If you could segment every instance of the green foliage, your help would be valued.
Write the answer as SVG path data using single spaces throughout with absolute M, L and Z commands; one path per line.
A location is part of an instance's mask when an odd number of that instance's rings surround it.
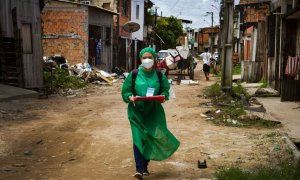
M 216 83 L 212 85 L 205 88 L 204 91 L 205 95 L 209 97 L 213 97 L 220 96 L 222 92 L 221 89 L 221 85 L 218 83 Z
M 231 93 L 232 96 L 235 97 L 239 97 L 237 98 L 241 97 L 242 94 L 246 96 L 248 99 L 249 97 L 249 95 L 244 87 L 242 87 L 240 83 L 237 83 L 237 86 L 232 86 Z
M 59 89 L 65 89 L 69 88 L 74 89 L 82 88 L 82 87 L 86 86 L 86 83 L 82 80 L 75 76 L 70 76 L 68 70 L 59 68 L 57 68 L 53 70 L 52 85 L 52 92 L 54 93 L 58 92 Z M 44 82 L 50 89 L 51 87 L 51 72 L 45 70 L 44 73 Z
M 205 95 L 209 97 L 213 97 L 220 96 L 222 93 L 221 87 L 220 83 L 216 83 L 212 85 L 205 88 L 204 91 Z M 228 95 L 235 98 L 240 98 L 241 94 L 244 94 L 247 98 L 248 96 L 248 94 L 246 90 L 239 84 L 236 85 L 238 86 L 232 86 L 232 88 Z M 223 98 L 225 97 L 224 95 Z
M 174 48 L 175 48 L 177 43 L 177 39 L 183 34 L 183 27 L 181 21 L 179 20 L 175 17 L 172 16 L 167 18 L 162 18 L 158 19 L 156 26 L 156 33 L 162 38 L 165 43 L 163 49 Z
M 263 84 L 259 87 L 263 88 L 267 88 L 267 83 L 265 79 L 263 78 L 262 78 L 259 83 L 261 83 Z
M 216 83 L 212 85 L 205 88 L 204 91 L 205 95 L 210 98 L 212 102 L 215 107 L 216 108 L 205 113 L 214 119 L 211 121 L 217 125 L 221 125 L 239 127 L 255 127 L 272 128 L 281 126 L 281 123 L 277 121 L 266 120 L 262 118 L 250 118 L 238 119 L 242 115 L 246 115 L 243 117 L 248 117 L 243 103 L 241 99 L 243 93 L 244 97 L 245 95 L 245 100 L 249 99 L 249 96 L 245 89 L 238 83 L 237 85 L 232 87 L 231 91 L 227 92 L 222 92 L 220 83 Z M 220 110 L 217 114 L 216 109 Z
M 255 170 L 251 171 L 242 170 L 242 169 L 238 167 L 224 168 L 220 168 L 215 174 L 216 178 L 222 180 L 242 180 L 240 179 L 247 180 L 300 180 L 300 159 L 296 165 L 292 164 L 288 162 L 284 161 L 280 163 L 279 167 L 261 166 L 257 167 Z
M 241 64 L 237 64 L 233 67 L 232 74 L 235 75 L 241 74 Z

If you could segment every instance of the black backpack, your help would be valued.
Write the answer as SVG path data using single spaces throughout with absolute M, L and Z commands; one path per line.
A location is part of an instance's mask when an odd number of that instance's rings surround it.
M 135 93 L 135 81 L 137 77 L 138 73 L 138 69 L 134 69 L 133 71 L 132 69 L 132 91 L 133 95 L 137 95 Z M 161 87 L 162 81 L 162 72 L 160 70 L 156 69 L 155 68 L 158 77 L 160 86 L 159 90 L 159 94 L 161 94 L 162 90 L 162 85 Z

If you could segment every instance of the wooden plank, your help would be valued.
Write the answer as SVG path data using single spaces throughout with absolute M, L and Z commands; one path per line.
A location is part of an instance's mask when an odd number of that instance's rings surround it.
M 104 80 L 106 82 L 110 84 L 111 86 L 112 82 L 113 81 L 111 81 L 107 78 L 102 75 L 100 74 L 102 73 L 97 73 L 97 76 Z

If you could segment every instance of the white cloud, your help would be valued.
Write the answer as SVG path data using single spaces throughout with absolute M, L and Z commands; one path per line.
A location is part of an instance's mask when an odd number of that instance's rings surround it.
M 167 17 L 172 15 L 180 19 L 191 20 L 193 24 L 188 24 L 187 26 L 193 28 L 211 27 L 211 15 L 207 15 L 206 11 L 207 12 L 213 12 L 213 20 L 214 18 L 213 24 L 215 25 L 219 25 L 219 18 L 220 0 L 150 0 L 156 5 L 154 6 L 158 7 L 157 11 L 158 15 L 162 15 Z M 239 2 L 239 0 L 235 0 L 235 3 Z M 184 28 L 186 25 L 184 23 Z

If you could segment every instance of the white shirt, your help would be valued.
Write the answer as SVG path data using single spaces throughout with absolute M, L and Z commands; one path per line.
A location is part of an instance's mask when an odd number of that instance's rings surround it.
M 212 57 L 212 55 L 208 52 L 202 52 L 204 53 L 200 54 L 200 56 L 202 59 L 204 63 L 205 64 L 210 65 L 210 60 Z

